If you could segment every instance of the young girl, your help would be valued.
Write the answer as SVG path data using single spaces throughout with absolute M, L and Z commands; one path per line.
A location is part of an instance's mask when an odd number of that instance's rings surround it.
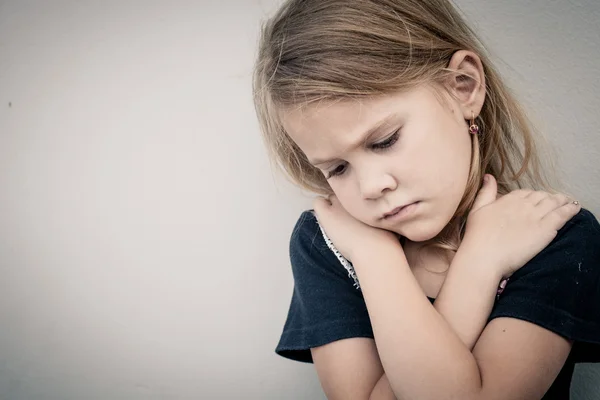
M 600 362 L 600 225 L 592 214 L 552 187 L 537 155 L 533 132 L 520 106 L 503 83 L 474 34 L 448 0 L 288 0 L 263 28 L 254 81 L 256 107 L 266 142 L 275 159 L 298 185 L 323 195 L 314 202 L 314 211 L 303 212 L 291 236 L 290 255 L 295 284 L 289 314 L 276 352 L 283 357 L 313 363 L 328 399 L 567 399 L 574 362 Z

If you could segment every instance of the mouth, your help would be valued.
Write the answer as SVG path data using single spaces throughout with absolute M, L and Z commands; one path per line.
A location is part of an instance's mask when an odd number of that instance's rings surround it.
M 394 209 L 384 214 L 383 213 L 382 219 L 387 220 L 393 219 L 393 218 L 402 214 L 407 211 L 409 207 L 418 204 L 418 200 L 417 202 L 408 203 L 408 204 L 394 208 Z

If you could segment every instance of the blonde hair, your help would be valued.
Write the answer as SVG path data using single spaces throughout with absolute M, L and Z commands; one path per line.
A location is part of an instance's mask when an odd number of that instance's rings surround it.
M 543 165 L 534 136 L 534 131 L 521 106 L 503 82 L 488 57 L 481 42 L 449 0 L 288 0 L 262 27 L 253 83 L 255 106 L 264 140 L 272 159 L 296 185 L 319 194 L 328 194 L 332 191 L 321 171 L 310 164 L 304 154 L 284 130 L 280 116 L 282 110 L 320 102 L 347 99 L 364 99 L 393 92 L 405 91 L 422 84 L 432 84 L 441 88 L 447 78 L 458 73 L 446 68 L 452 56 L 458 50 L 470 50 L 479 55 L 484 68 L 487 96 L 477 121 L 481 134 L 472 136 L 473 155 L 466 190 L 453 218 L 448 225 L 432 242 L 433 246 L 456 251 L 461 240 L 467 216 L 486 172 L 497 178 L 499 194 L 505 194 L 515 189 L 524 188 L 554 192 L 558 181 L 552 165 Z

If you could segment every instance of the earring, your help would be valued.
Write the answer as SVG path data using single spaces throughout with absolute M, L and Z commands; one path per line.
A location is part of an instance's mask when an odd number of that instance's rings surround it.
M 474 135 L 478 134 L 479 132 L 479 126 L 475 124 L 475 117 L 473 111 L 472 114 L 471 124 L 469 128 L 469 132 Z

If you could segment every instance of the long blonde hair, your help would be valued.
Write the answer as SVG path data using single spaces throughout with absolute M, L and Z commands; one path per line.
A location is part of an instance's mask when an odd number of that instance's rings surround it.
M 555 192 L 559 182 L 549 159 L 542 160 L 534 136 L 534 131 L 520 104 L 503 82 L 489 59 L 481 42 L 449 0 L 288 0 L 262 27 L 253 81 L 253 91 L 256 110 L 264 140 L 272 160 L 296 185 L 319 194 L 328 194 L 332 191 L 321 171 L 310 164 L 304 154 L 284 130 L 280 118 L 280 110 L 291 107 L 299 107 L 318 102 L 345 99 L 363 99 L 410 89 L 422 84 L 443 85 L 444 80 L 457 73 L 446 68 L 452 56 L 458 50 L 470 50 L 479 55 L 484 68 L 487 96 L 476 122 L 480 127 L 480 135 L 472 135 L 473 154 L 466 190 L 453 218 L 448 225 L 431 243 L 437 247 L 456 251 L 464 232 L 464 225 L 485 173 L 491 174 L 498 180 L 498 194 L 505 194 L 517 188 L 527 188 Z

